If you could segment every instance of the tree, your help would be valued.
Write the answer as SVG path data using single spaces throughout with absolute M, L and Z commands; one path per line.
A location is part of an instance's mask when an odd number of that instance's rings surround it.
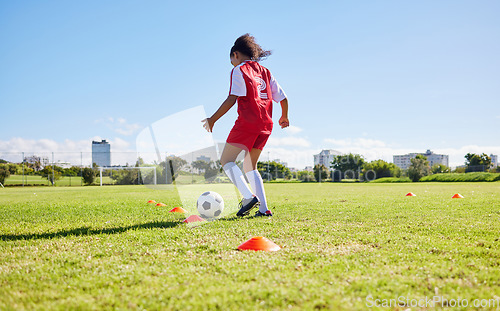
M 206 163 L 206 165 L 204 169 L 204 176 L 205 180 L 209 181 L 213 181 L 216 177 L 219 172 L 221 171 L 222 167 L 219 160 L 215 162 L 213 161 L 208 162 L 210 163 Z
M 182 167 L 187 164 L 187 161 L 179 157 L 175 156 L 171 155 L 173 156 L 168 156 L 165 161 L 164 161 L 159 164 L 162 169 L 161 168 L 161 173 L 159 175 L 163 178 L 161 179 L 166 180 L 166 183 L 169 184 L 173 183 L 178 175 Z
M 140 157 L 139 156 L 136 162 L 135 167 L 139 167 L 144 166 L 144 160 Z
M 282 164 L 274 161 L 262 162 L 259 161 L 257 164 L 257 169 L 261 175 L 264 180 L 274 180 L 277 178 L 281 178 L 288 179 L 291 177 L 291 173 L 289 169 L 289 168 Z
M 460 167 L 456 167 L 454 171 L 453 169 L 453 173 L 465 173 L 466 167 L 462 166 Z
M 400 177 L 401 173 L 401 169 L 394 164 L 395 163 L 390 163 L 380 159 L 381 160 L 375 160 L 365 164 L 363 167 L 363 176 L 367 179 L 371 180 L 386 177 Z
M 65 172 L 67 172 L 69 176 L 81 176 L 82 168 L 78 166 L 73 166 L 68 169 L 65 169 Z M 66 173 L 65 174 L 66 176 Z
M 13 163 L 9 163 L 5 165 L 9 166 L 8 167 L 10 174 L 12 175 L 16 174 L 16 173 L 18 169 L 18 168 L 17 164 Z
M 468 153 L 465 155 L 467 168 L 465 172 L 484 171 L 488 170 L 492 165 L 492 162 L 490 157 L 487 154 L 483 153 L 480 155 L 472 153 Z
M 208 162 L 204 160 L 198 160 L 191 163 L 191 166 L 196 169 L 201 173 L 204 173 L 204 178 L 207 180 L 214 180 L 217 175 L 222 169 L 220 162 L 221 161 L 210 161 Z
M 42 168 L 41 162 L 42 158 L 38 156 L 34 155 L 32 156 L 23 158 L 23 162 L 25 166 L 33 170 L 34 172 L 38 172 L 43 169 Z
M 94 181 L 96 175 L 96 171 L 91 168 L 85 167 L 87 168 L 83 168 L 82 175 L 83 180 L 86 185 L 91 185 Z
M 313 170 L 314 172 L 314 177 L 317 182 L 322 181 L 326 181 L 326 180 L 328 177 L 329 170 L 328 169 L 325 165 L 321 164 L 322 165 L 319 164 L 315 165 Z
M 61 178 L 63 170 L 61 167 L 57 166 L 46 166 L 45 168 L 40 171 L 42 178 L 46 178 L 51 184 L 54 184 L 56 180 L 58 180 Z
M 204 160 L 196 160 L 191 163 L 191 166 L 196 169 L 201 173 L 203 173 L 207 166 L 208 162 Z
M 448 173 L 450 172 L 450 168 L 443 164 L 434 164 L 431 169 L 431 173 L 434 174 L 444 173 Z
M 10 176 L 10 172 L 7 165 L 5 164 L 0 164 L 0 183 L 3 185 L 5 181 L 5 179 L 9 177 Z
M 315 180 L 314 176 L 314 172 L 303 170 L 305 171 L 298 171 L 297 174 L 297 178 L 302 181 L 307 182 L 312 182 Z
M 337 155 L 331 163 L 331 168 L 341 173 L 340 179 L 347 177 L 354 178 L 354 179 L 358 178 L 362 168 L 365 162 L 364 158 L 360 155 L 350 153 L 346 155 Z
M 410 160 L 411 164 L 408 170 L 408 175 L 411 180 L 415 182 L 420 180 L 421 178 L 425 176 L 430 175 L 430 167 L 426 157 L 422 155 L 419 154 L 414 158 Z
M 64 167 L 62 175 L 63 174 L 65 176 L 73 176 L 71 177 L 77 176 L 78 173 L 73 170 L 70 168 L 65 168 Z
M 111 176 L 112 179 L 115 180 L 115 183 L 121 185 L 129 185 L 138 184 L 140 183 L 139 178 L 139 169 L 134 169 L 126 170 L 128 169 L 123 169 L 121 170 L 113 170 Z

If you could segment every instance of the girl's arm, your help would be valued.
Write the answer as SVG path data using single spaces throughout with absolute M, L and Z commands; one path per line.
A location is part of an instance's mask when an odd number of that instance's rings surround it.
M 222 117 L 236 102 L 238 96 L 234 95 L 229 95 L 216 112 L 209 118 L 202 120 L 204 128 L 209 132 L 212 132 L 213 127 L 216 121 Z
M 281 127 L 281 128 L 285 128 L 289 126 L 288 111 L 288 102 L 287 97 L 280 102 L 282 110 L 282 115 L 280 119 L 279 118 L 279 123 Z

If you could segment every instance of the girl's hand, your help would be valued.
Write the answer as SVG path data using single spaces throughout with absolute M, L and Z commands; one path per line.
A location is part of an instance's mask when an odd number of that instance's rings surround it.
M 214 126 L 214 122 L 210 119 L 212 118 L 208 118 L 201 121 L 202 123 L 203 121 L 203 126 L 208 132 L 212 132 L 213 126 Z
M 280 125 L 282 129 L 287 127 L 289 126 L 289 122 L 288 117 L 284 116 L 282 116 L 279 120 L 279 125 Z

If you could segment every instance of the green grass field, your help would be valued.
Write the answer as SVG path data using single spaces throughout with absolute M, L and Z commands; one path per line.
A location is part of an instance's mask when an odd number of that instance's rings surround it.
M 265 184 L 274 215 L 272 219 L 238 219 L 231 217 L 193 227 L 182 223 L 184 216 L 167 212 L 181 202 L 175 192 L 170 190 L 155 190 L 141 186 L 0 188 L 0 310 L 99 310 L 106 309 L 157 310 L 249 310 L 272 309 L 312 310 L 317 309 L 348 310 L 366 310 L 377 299 L 414 299 L 437 296 L 449 299 L 467 299 L 470 305 L 476 299 L 490 299 L 488 309 L 497 310 L 500 292 L 500 182 L 488 183 L 306 184 Z M 253 236 L 264 236 L 283 247 L 277 252 L 238 251 L 237 246 Z M 146 204 L 151 198 L 167 205 L 162 208 Z M 370 308 L 385 310 L 407 310 L 407 305 L 388 308 Z M 454 193 L 461 193 L 465 199 L 450 199 Z M 411 191 L 418 196 L 412 198 L 404 195 Z M 410 310 L 434 309 L 414 307 Z

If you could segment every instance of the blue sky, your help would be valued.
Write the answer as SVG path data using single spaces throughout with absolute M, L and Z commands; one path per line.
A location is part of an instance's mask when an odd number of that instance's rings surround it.
M 326 148 L 362 153 L 369 160 L 380 158 L 392 161 L 392 154 L 431 150 L 450 155 L 451 165 L 461 164 L 466 152 L 500 153 L 499 127 L 500 119 L 500 26 L 498 1 L 274 1 L 254 6 L 224 1 L 1 1 L 0 7 L 0 105 L 3 129 L 0 133 L 0 152 L 90 151 L 90 140 L 100 138 L 112 141 L 112 151 L 133 151 L 137 134 L 145 127 L 159 119 L 202 104 L 210 115 L 227 96 L 229 84 L 229 50 L 237 36 L 248 32 L 254 35 L 263 47 L 274 53 L 261 63 L 271 70 L 289 97 L 291 129 L 286 131 L 276 128 L 264 153 L 298 167 L 312 164 L 312 154 Z M 234 107 L 214 128 L 214 138 L 223 142 L 236 117 Z M 279 105 L 275 106 L 275 118 L 279 117 Z

